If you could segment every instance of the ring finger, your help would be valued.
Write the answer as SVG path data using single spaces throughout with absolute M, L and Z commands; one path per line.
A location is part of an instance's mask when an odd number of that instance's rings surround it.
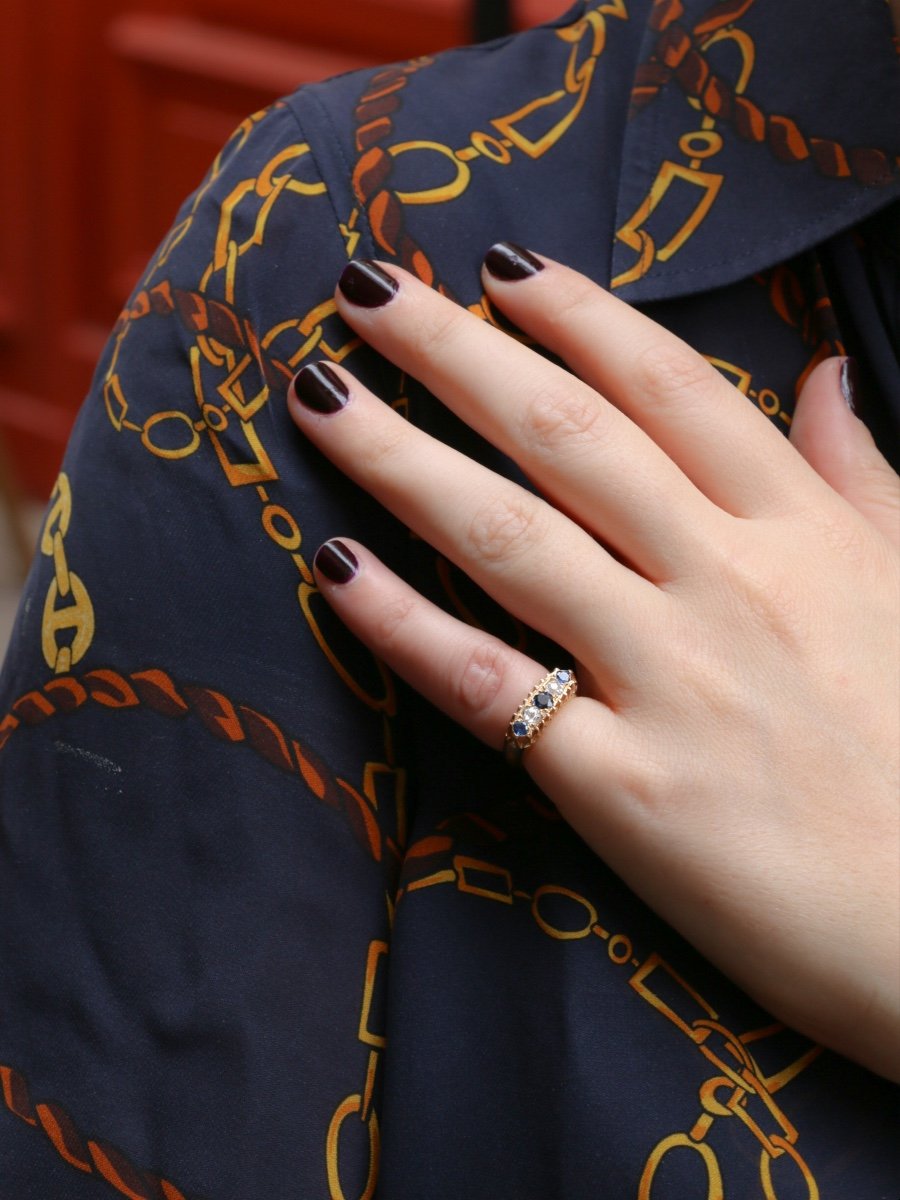
M 546 667 L 487 633 L 473 629 L 422 597 L 359 543 L 347 538 L 332 539 L 319 548 L 314 563 L 318 584 L 343 621 L 394 670 L 437 707 L 494 749 L 501 748 L 512 715 L 528 692 L 546 672 Z M 585 769 L 587 755 L 598 769 L 596 775 L 612 788 L 615 783 L 615 762 L 622 758 L 628 735 L 625 721 L 599 701 L 579 695 L 565 701 L 523 757 L 524 764 L 541 787 L 543 778 L 558 785 L 574 770 L 576 776 Z M 571 752 L 577 741 L 578 754 Z
M 299 372 L 289 390 L 289 407 L 296 423 L 336 465 L 465 572 L 507 610 L 567 648 L 585 664 L 604 687 L 633 683 L 652 666 L 642 661 L 645 629 L 660 626 L 669 597 L 649 582 L 620 564 L 579 526 L 519 485 L 499 476 L 413 426 L 341 368 L 314 363 Z M 607 619 L 599 621 L 595 604 L 584 605 L 584 595 L 601 597 Z

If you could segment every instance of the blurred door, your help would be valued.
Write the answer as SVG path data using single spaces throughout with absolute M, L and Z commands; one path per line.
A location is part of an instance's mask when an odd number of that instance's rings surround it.
M 569 0 L 494 0 L 493 16 L 475 27 L 475 0 L 342 0 L 338 6 L 307 0 L 99 0 L 4 0 L 4 67 L 0 74 L 0 110 L 10 118 L 0 123 L 0 195 L 4 217 L 0 225 L 0 433 L 22 486 L 41 499 L 50 492 L 71 425 L 110 327 L 124 299 L 185 195 L 195 187 L 218 149 L 242 118 L 300 84 L 359 67 L 431 52 L 500 31 L 501 24 L 530 25 L 560 14 Z

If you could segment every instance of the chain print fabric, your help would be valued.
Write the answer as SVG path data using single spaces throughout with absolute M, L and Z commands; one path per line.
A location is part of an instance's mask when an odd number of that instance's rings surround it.
M 595 1200 L 877 1200 L 900 1193 L 892 1124 L 897 1090 L 771 1020 L 642 905 L 581 842 L 529 781 L 426 705 L 345 631 L 318 595 L 309 563 L 330 535 L 359 537 L 431 600 L 550 663 L 560 652 L 510 616 L 312 451 L 287 419 L 283 397 L 292 374 L 307 361 L 343 362 L 405 416 L 494 469 L 528 482 L 419 386 L 365 348 L 336 316 L 332 288 L 350 257 L 393 260 L 486 320 L 507 327 L 480 290 L 479 261 L 493 241 L 510 239 L 574 265 L 688 339 L 786 434 L 799 385 L 825 355 L 856 355 L 871 403 L 864 415 L 889 456 L 895 453 L 900 397 L 897 344 L 900 74 L 884 0 L 777 5 L 774 0 L 582 0 L 553 22 L 502 41 L 354 73 L 303 89 L 241 123 L 155 254 L 111 333 L 51 499 L 0 683 L 0 1196 L 75 1200 L 247 1200 L 315 1195 L 334 1200 Z

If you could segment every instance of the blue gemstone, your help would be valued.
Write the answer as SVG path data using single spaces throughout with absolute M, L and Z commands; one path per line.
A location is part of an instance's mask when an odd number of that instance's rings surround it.
M 538 707 L 544 709 L 551 707 L 553 703 L 553 696 L 548 692 L 539 692 L 534 698 L 534 704 Z
M 571 672 L 563 670 L 556 673 L 556 677 L 559 682 L 563 684 L 567 684 L 571 679 Z
M 519 737 L 527 735 L 528 731 L 528 727 L 526 723 L 522 721 L 518 721 L 513 724 L 512 729 L 514 736 Z

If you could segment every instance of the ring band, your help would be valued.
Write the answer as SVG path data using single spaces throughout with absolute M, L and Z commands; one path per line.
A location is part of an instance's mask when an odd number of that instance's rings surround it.
M 556 668 L 545 675 L 531 690 L 513 714 L 507 728 L 504 746 L 504 755 L 509 765 L 519 765 L 524 751 L 531 747 L 565 701 L 577 693 L 577 682 L 573 670 Z

